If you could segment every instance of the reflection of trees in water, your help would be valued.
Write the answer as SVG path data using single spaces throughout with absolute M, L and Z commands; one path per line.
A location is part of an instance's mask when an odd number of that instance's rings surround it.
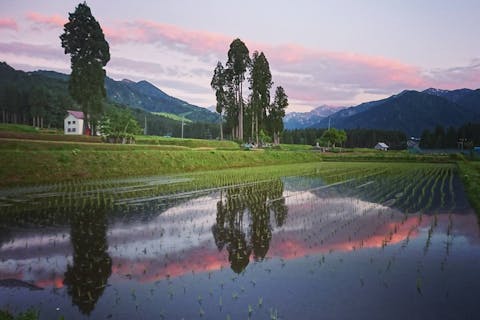
M 12 237 L 11 232 L 10 230 L 6 228 L 0 227 L 0 248 L 2 247 L 4 243 L 7 243 L 11 241 Z
M 106 235 L 107 225 L 106 212 L 100 209 L 76 213 L 71 222 L 71 240 L 73 248 L 73 266 L 68 265 L 64 282 L 66 284 L 68 293 L 72 298 L 73 304 L 77 305 L 82 313 L 89 315 L 94 308 L 96 303 L 103 293 L 109 277 L 111 274 L 112 260 L 107 251 L 108 247 Z
M 216 223 L 212 228 L 212 232 L 218 249 L 221 250 L 226 246 L 229 256 L 229 261 L 234 272 L 239 273 L 245 269 L 249 262 L 250 257 L 253 251 L 253 257 L 256 261 L 260 261 L 264 259 L 269 249 L 269 245 L 272 237 L 272 228 L 270 222 L 271 213 L 273 213 L 277 226 L 282 226 L 285 221 L 288 211 L 283 194 L 283 182 L 279 179 L 272 182 L 261 183 L 253 185 L 233 188 L 226 190 L 225 199 L 222 198 L 217 204 L 217 210 Z M 244 213 L 247 213 L 250 221 L 248 226 L 248 230 L 245 230 L 244 219 Z

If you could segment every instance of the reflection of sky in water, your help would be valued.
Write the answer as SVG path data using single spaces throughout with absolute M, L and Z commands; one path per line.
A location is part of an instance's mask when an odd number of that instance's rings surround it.
M 249 264 L 242 274 L 237 275 L 231 271 L 226 248 L 218 250 L 212 235 L 212 226 L 216 223 L 217 203 L 221 198 L 225 201 L 226 194 L 216 193 L 183 202 L 145 218 L 141 215 L 133 222 L 117 219 L 110 223 L 107 231 L 108 253 L 112 260 L 112 275 L 103 297 L 98 301 L 95 312 L 109 315 L 118 296 L 130 303 L 118 307 L 118 312 L 124 312 L 123 318 L 129 318 L 135 311 L 128 305 L 143 303 L 145 315 L 162 315 L 155 305 L 154 298 L 170 302 L 163 305 L 165 315 L 200 316 L 199 308 L 220 318 L 219 295 L 223 296 L 223 308 L 243 317 L 250 303 L 266 318 L 278 310 L 285 315 L 295 316 L 295 312 L 304 312 L 307 319 L 326 306 L 313 298 L 312 294 L 333 304 L 324 314 L 331 315 L 356 315 L 345 310 L 341 303 L 350 303 L 351 296 L 347 288 L 368 287 L 372 295 L 381 295 L 385 287 L 395 287 L 413 302 L 419 293 L 434 293 L 436 289 L 431 280 L 448 277 L 475 276 L 471 269 L 479 264 L 479 254 L 467 255 L 469 251 L 478 252 L 479 244 L 477 217 L 471 213 L 407 215 L 388 207 L 350 197 L 344 197 L 331 190 L 297 191 L 286 180 L 285 203 L 289 210 L 283 226 L 277 226 L 272 212 L 268 215 L 272 236 L 264 262 L 255 262 L 251 255 Z M 0 279 L 17 279 L 33 283 L 40 288 L 62 288 L 67 264 L 73 264 L 69 227 L 51 227 L 36 231 L 20 229 L 11 230 L 12 241 L 3 243 L 0 248 Z M 48 291 L 32 292 L 21 289 L 12 292 L 4 281 L 0 294 L 4 303 L 21 306 L 24 297 L 31 297 L 31 303 L 36 304 L 52 293 Z M 245 210 L 241 224 L 248 242 L 252 235 L 250 218 Z M 442 280 L 442 291 L 451 288 L 453 294 L 464 281 L 463 277 L 454 281 Z M 62 307 L 74 313 L 65 291 L 54 293 Z M 268 304 L 275 307 L 273 311 L 259 307 L 259 296 Z M 351 308 L 366 318 L 368 314 L 355 302 Z M 339 297 L 336 303 L 323 294 L 327 291 Z M 215 297 L 215 302 L 199 303 L 199 295 L 206 301 L 210 295 Z M 312 189 L 322 185 L 308 182 L 305 189 Z M 408 290 L 402 287 L 402 281 L 409 281 Z M 480 289 L 475 281 L 468 289 Z M 248 304 L 241 307 L 234 303 L 238 300 Z M 278 286 L 280 282 L 288 286 L 288 290 Z M 181 305 L 182 299 L 193 304 Z M 368 299 L 356 297 L 365 304 Z M 388 309 L 378 314 L 388 315 Z M 171 296 L 182 296 L 177 301 Z M 463 266 L 469 261 L 470 267 Z
M 409 237 L 416 237 L 421 230 L 427 231 L 433 220 L 432 216 L 423 215 L 421 223 L 418 216 L 405 216 L 399 212 L 380 205 L 351 198 L 331 197 L 321 197 L 309 192 L 290 192 L 285 202 L 289 209 L 286 223 L 281 227 L 273 227 L 273 236 L 267 256 L 288 259 L 333 251 L 348 251 L 397 243 Z M 194 271 L 201 272 L 229 266 L 224 253 L 218 251 L 212 239 L 212 226 L 215 222 L 216 205 L 220 195 L 215 194 L 190 200 L 177 206 L 168 209 L 149 220 L 130 223 L 116 222 L 109 226 L 107 236 L 109 247 L 108 253 L 113 259 L 114 271 L 131 275 L 143 281 L 148 281 L 148 276 L 157 279 L 168 275 L 175 276 Z M 7 275 L 20 276 L 25 280 L 46 283 L 42 277 L 56 275 L 61 276 L 71 259 L 71 248 L 68 228 L 43 230 L 41 235 L 30 231 L 18 233 L 13 241 L 3 244 L 1 248 L 3 261 L 1 265 L 2 279 Z M 478 242 L 475 215 L 454 215 L 455 238 L 463 237 L 469 241 Z M 439 215 L 437 232 L 445 232 L 448 215 Z

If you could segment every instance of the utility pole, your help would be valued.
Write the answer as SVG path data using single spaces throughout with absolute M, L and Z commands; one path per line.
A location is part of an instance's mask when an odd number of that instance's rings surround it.
M 182 116 L 181 131 L 181 137 L 183 140 L 184 134 L 184 117 Z
M 145 114 L 144 129 L 144 135 L 147 135 L 147 119 Z

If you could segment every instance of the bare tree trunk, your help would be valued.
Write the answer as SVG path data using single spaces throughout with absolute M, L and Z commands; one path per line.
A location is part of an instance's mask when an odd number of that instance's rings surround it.
M 239 79 L 239 106 L 240 104 L 239 113 L 239 140 L 243 141 L 243 111 L 242 84 Z
M 275 145 L 279 145 L 280 141 L 279 143 L 279 132 L 275 131 L 274 132 L 274 143 Z
M 255 118 L 256 124 L 256 143 L 258 147 L 259 141 L 259 133 L 258 118 L 258 113 Z
M 220 112 L 220 140 L 223 140 L 223 123 L 222 112 Z
M 40 119 L 40 127 L 43 128 L 43 123 L 44 119 L 42 116 Z
M 255 115 L 252 109 L 251 125 L 251 132 L 250 139 L 253 143 L 254 137 L 254 131 L 255 133 L 254 129 L 256 128 L 254 128 L 255 120 L 254 122 L 255 116 Z

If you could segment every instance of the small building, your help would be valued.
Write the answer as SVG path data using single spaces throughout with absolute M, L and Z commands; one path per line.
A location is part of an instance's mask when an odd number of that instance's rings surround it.
M 411 138 L 407 140 L 407 148 L 419 148 L 421 139 L 419 138 L 411 137 Z
M 383 151 L 387 151 L 389 147 L 388 145 L 382 142 L 379 142 L 375 145 L 374 149 Z
M 67 110 L 68 113 L 64 120 L 64 132 L 65 134 L 74 135 L 81 135 L 85 132 L 83 132 L 84 124 L 84 116 L 83 112 L 79 111 L 77 111 Z

